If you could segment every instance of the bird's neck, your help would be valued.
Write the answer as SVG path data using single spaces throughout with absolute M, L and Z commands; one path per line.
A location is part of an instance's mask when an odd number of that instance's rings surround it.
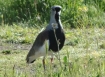
M 63 29 L 61 22 L 60 17 L 57 19 L 56 20 L 55 16 L 51 16 L 49 25 L 48 26 L 51 30 L 52 28 L 53 24 L 52 26 L 53 23 L 56 24 L 56 29 Z

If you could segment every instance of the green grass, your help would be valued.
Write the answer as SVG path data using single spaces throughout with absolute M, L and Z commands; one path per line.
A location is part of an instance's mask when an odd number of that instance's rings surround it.
M 36 28 L 35 30 L 33 26 L 33 29 L 31 26 L 30 28 L 23 26 L 25 27 L 18 27 L 22 25 L 15 25 L 15 24 L 12 26 L 7 26 L 9 25 L 4 26 L 0 26 L 0 30 L 1 34 L 0 32 L 0 38 L 3 39 L 1 40 L 6 42 L 9 43 L 7 42 L 14 43 L 30 43 L 34 40 L 31 38 L 34 38 L 38 31 Z M 29 35 L 30 35 L 30 36 L 29 37 Z
M 54 63 L 51 65 L 49 57 L 47 60 L 46 58 L 46 69 L 45 73 L 43 67 L 42 62 L 42 58 L 38 58 L 33 64 L 27 65 L 25 59 L 28 52 L 37 35 L 40 30 L 41 29 L 36 29 L 35 27 L 31 27 L 19 25 L 15 25 L 11 26 L 6 25 L 0 26 L 0 77 L 104 77 L 105 75 L 105 39 L 105 30 L 102 28 L 87 28 L 78 29 L 80 28 L 74 29 L 69 29 L 65 28 L 66 40 L 64 48 L 60 51 L 61 65 L 60 67 L 60 63 L 59 61 L 55 56 L 54 60 Z M 29 39 L 27 43 L 25 38 Z M 24 41 L 26 42 L 23 42 Z
M 22 0 L 19 1 L 20 3 L 15 2 L 13 3 L 10 2 L 14 2 L 12 0 L 8 0 L 5 2 L 2 0 L 0 0 L 1 3 L 0 8 L 1 11 L 0 16 L 0 63 L 0 77 L 104 77 L 105 75 L 105 32 L 104 28 L 105 24 L 105 7 L 105 2 L 104 0 L 100 1 L 96 0 L 79 0 L 81 1 L 76 0 L 72 1 L 72 0 L 63 1 L 65 0 L 58 1 L 60 0 L 54 1 L 50 1 L 46 0 L 42 2 L 41 0 L 37 0 L 39 1 L 35 4 L 34 2 L 32 5 L 30 2 L 30 9 L 27 5 L 27 1 L 29 0 L 24 0 L 26 3 L 21 4 L 21 1 Z M 64 27 L 66 36 L 66 40 L 65 45 L 61 51 L 60 50 L 60 54 L 61 66 L 59 61 L 55 56 L 54 61 L 55 62 L 51 65 L 50 60 L 48 57 L 46 60 L 46 71 L 44 71 L 42 63 L 42 58 L 38 58 L 35 63 L 28 65 L 27 65 L 25 60 L 26 56 L 34 41 L 41 27 L 45 27 L 46 23 L 49 19 L 50 9 L 49 11 L 47 10 L 51 8 L 49 7 L 58 3 L 62 6 L 62 9 L 61 18 L 63 22 Z M 4 23 L 9 23 L 13 25 L 7 25 Z M 15 24 L 12 22 L 16 22 L 20 24 Z M 69 28 L 77 28 L 75 29 L 67 29 Z M 27 10 L 28 8 L 28 12 L 27 12 L 23 10 Z M 41 24 L 45 21 L 44 25 Z M 10 9 L 14 9 L 15 10 L 10 10 Z M 21 9 L 21 12 L 18 11 Z M 31 9 L 35 9 L 34 11 Z M 34 8 L 34 3 L 35 5 L 35 7 Z M 20 6 L 21 5 L 21 7 L 17 7 Z M 29 15 L 26 14 L 30 13 L 29 14 Z M 39 6 L 42 5 L 44 6 Z M 25 16 L 26 18 L 23 17 Z

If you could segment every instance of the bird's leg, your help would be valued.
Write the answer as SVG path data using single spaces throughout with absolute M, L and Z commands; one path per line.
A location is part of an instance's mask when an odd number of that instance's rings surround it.
M 45 71 L 45 56 L 43 59 L 43 67 Z

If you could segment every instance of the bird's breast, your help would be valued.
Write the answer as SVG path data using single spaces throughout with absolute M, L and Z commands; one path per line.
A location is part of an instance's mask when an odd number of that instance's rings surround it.
M 65 36 L 64 33 L 58 30 L 55 31 L 55 34 L 53 30 L 52 30 L 50 31 L 49 32 L 49 41 L 50 45 L 49 46 L 49 50 L 53 50 L 51 51 L 56 52 L 60 50 L 61 50 L 64 45 L 65 40 Z

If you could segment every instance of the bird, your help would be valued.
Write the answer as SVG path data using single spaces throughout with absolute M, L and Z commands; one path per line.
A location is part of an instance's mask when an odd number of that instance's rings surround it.
M 51 7 L 51 12 L 49 24 L 45 27 L 47 28 L 41 30 L 37 36 L 31 48 L 26 57 L 26 61 L 28 64 L 32 63 L 38 58 L 42 56 L 43 56 L 43 61 L 42 59 L 44 70 L 45 68 L 45 57 L 47 53 L 50 57 L 51 55 L 51 63 L 53 62 L 53 58 L 54 54 L 55 54 L 60 51 L 63 47 L 65 42 L 65 35 L 63 27 L 60 19 L 61 11 L 62 7 L 59 5 L 55 5 Z

